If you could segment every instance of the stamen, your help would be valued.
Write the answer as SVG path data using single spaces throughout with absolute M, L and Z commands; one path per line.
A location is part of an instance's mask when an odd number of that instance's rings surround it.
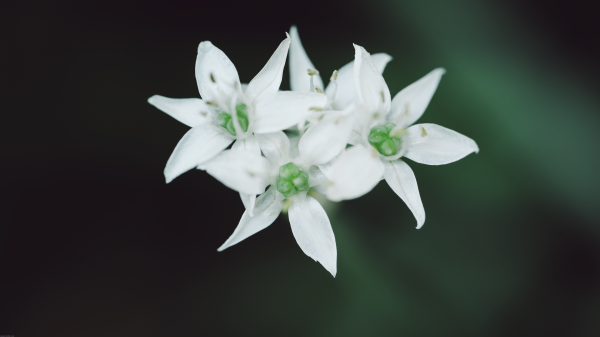
M 315 85 L 314 87 L 313 77 L 314 75 L 318 75 L 320 73 L 316 70 L 315 70 L 308 68 L 310 69 L 307 69 L 308 74 L 310 77 L 310 90 L 311 92 L 315 91 Z
M 336 70 L 334 70 L 332 76 L 330 78 L 331 81 L 336 81 L 337 79 L 338 71 Z

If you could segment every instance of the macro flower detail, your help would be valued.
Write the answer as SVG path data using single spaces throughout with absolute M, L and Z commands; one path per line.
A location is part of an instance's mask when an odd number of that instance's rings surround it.
M 195 167 L 202 169 L 206 163 L 224 150 L 233 142 L 236 149 L 260 154 L 254 134 L 267 133 L 282 130 L 294 125 L 308 114 L 311 109 L 324 107 L 327 98 L 318 93 L 278 92 L 291 39 L 289 37 L 282 42 L 264 67 L 249 84 L 244 86 L 240 83 L 236 68 L 226 55 L 209 41 L 200 43 L 196 63 L 196 79 L 202 99 L 173 99 L 156 95 L 150 98 L 149 102 L 173 117 L 192 127 L 183 137 L 177 145 L 168 161 L 164 172 L 168 183 L 179 175 Z M 244 205 L 252 211 L 255 196 L 241 194 Z
M 354 66 L 354 60 L 348 63 L 337 70 L 335 72 L 326 88 L 323 87 L 323 80 L 318 72 L 312 74 L 307 71 L 315 69 L 302 44 L 296 27 L 292 26 L 290 33 L 292 40 L 289 51 L 290 84 L 292 91 L 305 92 L 311 91 L 311 80 L 314 84 L 313 87 L 323 89 L 328 99 L 327 110 L 343 110 L 357 101 L 358 97 L 356 93 L 353 76 Z M 371 56 L 378 73 L 383 73 L 387 63 L 393 58 L 389 55 L 384 53 L 378 53 Z
M 322 175 L 311 172 L 311 167 L 328 162 L 343 150 L 353 126 L 352 119 L 347 117 L 348 112 L 330 112 L 322 122 L 311 127 L 302 136 L 298 145 L 299 156 L 293 158 L 290 152 L 290 143 L 288 138 L 282 131 L 266 134 L 258 134 L 256 138 L 265 157 L 248 153 L 242 155 L 232 150 L 225 151 L 206 164 L 206 171 L 229 187 L 242 193 L 261 193 L 270 185 L 266 192 L 257 198 L 253 216 L 246 210 L 233 234 L 219 249 L 219 252 L 239 242 L 272 224 L 284 207 L 284 199 L 289 207 L 289 218 L 293 233 L 297 242 L 306 255 L 321 263 L 335 277 L 337 254 L 334 235 L 328 218 L 322 206 L 312 197 L 307 195 L 308 188 L 324 183 Z
M 354 81 L 360 102 L 355 110 L 357 123 L 350 141 L 354 146 L 346 151 L 324 172 L 331 181 L 326 190 L 327 196 L 332 200 L 352 199 L 363 195 L 371 190 L 383 177 L 391 188 L 407 205 L 417 220 L 417 229 L 424 225 L 425 215 L 414 174 L 406 162 L 400 159 L 403 156 L 419 163 L 434 165 L 447 164 L 458 160 L 473 152 L 479 152 L 478 146 L 473 140 L 452 130 L 433 124 L 419 124 L 410 126 L 424 113 L 445 70 L 438 68 L 400 92 L 391 101 L 388 87 L 369 54 L 363 47 L 355 45 Z M 347 184 L 349 177 L 354 177 L 355 184 Z
M 357 198 L 367 193 L 383 179 L 406 204 L 417 220 L 417 229 L 424 225 L 425 215 L 414 173 L 402 157 L 427 165 L 440 165 L 454 162 L 479 149 L 473 140 L 452 130 L 433 124 L 414 124 L 426 109 L 445 70 L 439 68 L 402 90 L 392 99 L 382 73 L 391 57 L 383 53 L 371 55 L 362 47 L 355 45 L 355 60 L 334 71 L 327 88 L 305 51 L 296 28 L 292 27 L 286 39 L 282 41 L 261 71 L 247 85 L 240 82 L 236 68 L 226 55 L 209 41 L 199 43 L 195 74 L 201 98 L 174 99 L 156 95 L 148 99 L 151 104 L 190 127 L 171 154 L 164 171 L 167 183 L 192 168 L 202 169 L 226 186 L 238 192 L 245 209 L 234 232 L 217 250 L 222 251 L 241 242 L 272 224 L 282 212 L 287 212 L 294 238 L 304 253 L 318 262 L 335 277 L 337 270 L 337 251 L 335 238 L 327 212 L 313 196 L 320 192 L 333 201 Z M 279 91 L 288 50 L 289 54 L 291 91 Z

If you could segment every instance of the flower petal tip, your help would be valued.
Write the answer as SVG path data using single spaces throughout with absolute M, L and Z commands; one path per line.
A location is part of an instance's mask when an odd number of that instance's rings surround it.
M 436 72 L 440 73 L 440 76 L 445 74 L 446 73 L 446 69 L 442 67 L 441 67 L 434 69 L 434 72 Z
M 150 97 L 149 97 L 147 101 L 149 104 L 154 105 L 155 105 L 156 101 L 160 96 L 158 95 L 154 95 Z
M 210 41 L 203 41 L 199 44 L 198 49 L 198 54 L 203 53 L 207 51 L 214 46 L 213 45 Z

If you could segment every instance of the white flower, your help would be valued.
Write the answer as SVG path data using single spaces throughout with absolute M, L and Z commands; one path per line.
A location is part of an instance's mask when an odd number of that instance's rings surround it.
M 454 131 L 435 124 L 418 124 L 410 126 L 423 114 L 433 95 L 444 72 L 441 68 L 436 69 L 421 79 L 401 91 L 391 101 L 388 87 L 371 57 L 363 47 L 355 45 L 354 80 L 360 103 L 355 112 L 357 126 L 350 141 L 354 146 L 346 151 L 332 164 L 321 166 L 322 171 L 331 181 L 326 187 L 327 196 L 334 201 L 356 198 L 370 191 L 383 177 L 392 189 L 407 205 L 417 220 L 417 229 L 424 225 L 425 215 L 414 174 L 408 165 L 399 158 L 403 156 L 422 164 L 439 165 L 451 163 L 479 150 L 475 142 L 471 139 Z
M 253 217 L 247 209 L 243 214 L 238 226 L 232 235 L 218 250 L 221 251 L 245 239 L 273 223 L 284 207 L 284 200 L 289 209 L 289 219 L 294 237 L 305 254 L 322 264 L 331 274 L 335 277 L 337 254 L 334 235 L 328 218 L 322 206 L 313 198 L 307 195 L 308 188 L 323 183 L 323 176 L 313 166 L 328 162 L 345 148 L 347 140 L 353 126 L 352 118 L 346 118 L 350 111 L 336 112 L 331 111 L 319 124 L 312 127 L 303 135 L 298 144 L 299 156 L 294 158 L 290 155 L 290 143 L 288 137 L 281 131 L 263 134 L 256 134 L 256 138 L 265 157 L 251 153 L 234 149 L 224 151 L 206 164 L 206 171 L 227 186 L 242 193 L 249 194 L 261 194 L 269 184 L 269 189 L 257 198 Z
M 167 183 L 186 171 L 196 167 L 202 169 L 206 163 L 224 150 L 234 141 L 233 149 L 246 151 L 260 155 L 260 151 L 254 134 L 268 133 L 285 129 L 294 125 L 308 114 L 311 108 L 323 108 L 327 101 L 324 95 L 313 93 L 278 92 L 289 46 L 291 40 L 288 36 L 279 46 L 265 66 L 247 86 L 241 86 L 236 68 L 226 55 L 209 41 L 200 42 L 196 64 L 196 78 L 201 99 L 174 99 L 156 95 L 150 98 L 148 102 L 192 128 L 186 133 L 177 145 L 167 163 L 164 172 Z M 252 212 L 255 196 L 240 194 L 244 204 Z

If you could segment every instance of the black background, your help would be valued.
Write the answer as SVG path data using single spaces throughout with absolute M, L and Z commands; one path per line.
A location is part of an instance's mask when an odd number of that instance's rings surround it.
M 227 54 L 237 67 L 242 82 L 247 82 L 257 73 L 293 24 L 298 25 L 305 47 L 310 39 L 313 50 L 345 46 L 330 53 L 347 56 L 340 63 L 352 60 L 351 43 L 367 44 L 373 35 L 381 37 L 394 25 L 396 39 L 415 40 L 409 24 L 382 20 L 362 2 L 205 1 L 185 2 L 29 2 L 12 5 L 4 9 L 3 90 L 4 103 L 2 129 L 3 171 L 0 243 L 0 333 L 18 336 L 48 336 L 271 335 L 306 336 L 332 312 L 347 303 L 337 279 L 352 276 L 344 273 L 333 279 L 301 253 L 289 231 L 286 216 L 281 216 L 272 227 L 224 254 L 215 251 L 234 229 L 243 210 L 238 195 L 201 171 L 186 173 L 166 186 L 161 172 L 174 146 L 187 129 L 145 102 L 153 93 L 174 97 L 198 97 L 193 70 L 198 42 L 209 39 Z M 518 295 L 529 299 L 513 311 L 504 309 L 485 330 L 490 335 L 568 335 L 576 328 L 575 316 L 588 309 L 579 309 L 592 292 L 599 291 L 600 265 L 597 232 L 581 230 L 575 233 L 559 228 L 548 241 L 557 240 L 539 267 L 542 282 Z M 600 55 L 597 16 L 592 2 L 514 1 L 504 5 L 548 46 L 551 54 L 590 82 L 597 80 Z M 549 211 L 546 206 L 533 206 L 529 214 L 540 214 L 549 228 L 565 222 L 590 222 L 559 210 Z M 358 212 L 353 206 L 370 206 L 366 203 L 342 204 L 342 212 Z M 439 335 L 450 335 L 462 329 L 447 330 L 440 324 Z M 362 292 L 380 285 L 364 282 Z M 289 88 L 286 72 L 281 88 Z M 403 331 L 390 329 L 389 336 Z

